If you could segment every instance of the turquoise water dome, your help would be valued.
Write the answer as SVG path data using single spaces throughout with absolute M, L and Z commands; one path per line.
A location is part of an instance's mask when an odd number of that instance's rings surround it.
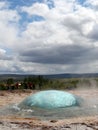
M 25 99 L 19 104 L 19 107 L 23 108 L 26 107 L 24 108 L 28 107 L 32 108 L 32 107 L 47 108 L 47 109 L 60 108 L 75 106 L 77 104 L 77 100 L 76 100 L 75 96 L 67 92 L 55 90 L 49 90 L 45 91 L 41 91 L 31 95 L 32 96 L 29 96 Z

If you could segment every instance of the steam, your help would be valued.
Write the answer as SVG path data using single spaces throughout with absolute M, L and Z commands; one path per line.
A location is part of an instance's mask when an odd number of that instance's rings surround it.
M 82 78 L 81 78 L 78 83 L 77 86 L 78 89 L 85 89 L 83 90 L 88 89 L 97 89 L 98 88 L 98 84 L 97 80 L 92 78 L 90 79 L 91 78 L 88 79 L 84 78 L 86 79 Z

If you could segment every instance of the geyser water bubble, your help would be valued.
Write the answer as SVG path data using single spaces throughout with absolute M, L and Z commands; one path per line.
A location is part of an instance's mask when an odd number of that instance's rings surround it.
M 75 96 L 67 92 L 54 90 L 50 90 L 46 91 L 41 91 L 31 95 L 31 96 L 28 97 L 19 104 L 19 107 L 22 108 L 35 107 L 44 108 L 51 109 L 56 108 L 60 108 L 74 106 L 77 104 L 77 100 L 76 100 Z

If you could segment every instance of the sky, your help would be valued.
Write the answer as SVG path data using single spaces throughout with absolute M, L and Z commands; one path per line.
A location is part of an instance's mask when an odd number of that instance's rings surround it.
M 0 0 L 0 74 L 50 74 L 71 73 L 98 73 L 98 0 Z

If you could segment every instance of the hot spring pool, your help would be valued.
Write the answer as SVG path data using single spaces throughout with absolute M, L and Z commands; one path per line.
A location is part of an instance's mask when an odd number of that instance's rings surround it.
M 49 93 L 35 93 L 38 94 L 36 98 L 36 94 L 33 98 L 33 106 L 32 104 L 32 100 L 31 100 L 33 95 L 30 96 L 23 100 L 21 103 L 17 104 L 11 104 L 7 106 L 0 109 L 0 115 L 7 116 L 17 116 L 27 118 L 25 117 L 30 118 L 35 117 L 39 119 L 46 120 L 57 119 L 61 119 L 77 117 L 90 116 L 94 116 L 98 115 L 98 98 L 96 96 L 92 98 L 90 95 L 90 98 L 87 98 L 86 94 L 81 97 L 81 94 L 80 96 L 76 96 L 72 94 L 68 93 L 62 93 L 62 91 L 59 91 L 60 92 L 58 95 L 58 91 L 55 91 L 53 90 L 54 91 L 49 91 Z M 67 97 L 71 96 L 69 101 L 66 105 L 66 103 L 64 99 L 69 98 Z M 56 95 L 53 93 L 56 92 L 57 92 Z M 48 97 L 47 100 L 46 100 L 46 96 Z M 64 97 L 63 94 L 64 94 L 66 95 Z M 43 97 L 41 100 L 41 96 Z M 51 97 L 50 100 L 48 98 Z M 37 104 L 35 102 L 36 100 Z M 44 102 L 45 99 L 46 101 Z M 55 96 L 53 96 L 54 94 Z M 28 102 L 29 100 L 29 104 Z M 54 100 L 54 104 L 53 102 Z M 62 104 L 61 102 L 62 100 Z

